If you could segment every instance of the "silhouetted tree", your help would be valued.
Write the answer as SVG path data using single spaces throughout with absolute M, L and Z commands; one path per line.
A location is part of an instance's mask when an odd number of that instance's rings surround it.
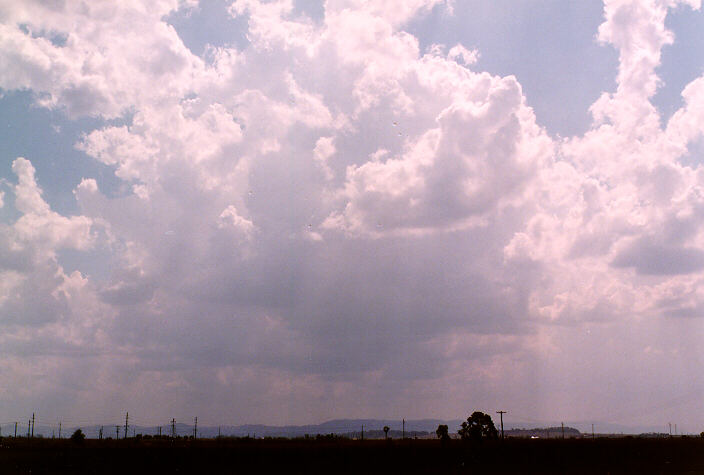
M 443 441 L 448 440 L 449 438 L 449 430 L 447 425 L 441 424 L 437 427 L 436 433 L 437 437 Z
M 71 434 L 70 440 L 75 443 L 81 443 L 85 440 L 85 435 L 79 427 L 72 435 Z
M 385 426 L 384 425 L 383 430 L 385 434 L 385 439 L 389 438 L 388 437 L 388 431 L 390 430 L 388 426 Z
M 498 433 L 490 416 L 476 410 L 466 421 L 461 423 L 461 428 L 458 432 L 462 440 L 474 440 L 479 441 L 486 438 L 490 439 L 494 439 L 498 438 Z

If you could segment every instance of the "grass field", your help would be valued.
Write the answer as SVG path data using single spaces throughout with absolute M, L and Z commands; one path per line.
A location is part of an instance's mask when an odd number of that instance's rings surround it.
M 86 440 L 80 445 L 67 440 L 5 438 L 0 443 L 0 474 L 97 474 L 188 473 L 209 474 L 232 473 L 330 473 L 382 473 L 386 474 L 419 473 L 455 474 L 466 473 L 604 473 L 704 473 L 704 438 L 641 439 L 635 438 L 546 440 L 512 439 L 475 444 L 454 440 L 442 443 L 436 440 L 255 440 L 251 439 L 189 440 Z

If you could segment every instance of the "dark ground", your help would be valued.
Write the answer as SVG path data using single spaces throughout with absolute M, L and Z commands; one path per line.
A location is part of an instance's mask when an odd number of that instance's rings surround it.
M 453 440 L 443 444 L 437 440 L 366 440 L 268 440 L 236 439 L 214 440 L 138 440 L 104 441 L 88 440 L 79 445 L 66 440 L 4 438 L 0 442 L 0 474 L 129 474 L 196 473 L 200 474 L 243 473 L 289 473 L 293 474 L 378 473 L 388 474 L 417 473 L 461 474 L 470 473 L 537 473 L 544 474 L 571 473 L 576 474 L 599 473 L 607 474 L 678 473 L 704 474 L 704 438 L 638 439 L 639 438 L 546 440 L 512 439 L 476 444 Z

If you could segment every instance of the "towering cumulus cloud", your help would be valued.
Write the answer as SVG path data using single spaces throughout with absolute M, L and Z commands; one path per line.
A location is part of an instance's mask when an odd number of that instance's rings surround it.
M 633 412 L 631 422 L 652 423 L 666 413 L 662 385 L 685 384 L 690 394 L 704 393 L 704 380 L 691 374 L 690 362 L 704 356 L 699 340 L 704 312 L 704 176 L 699 157 L 691 158 L 704 132 L 704 76 L 694 79 L 682 91 L 682 106 L 666 120 L 654 104 L 664 48 L 676 42 L 665 21 L 673 10 L 697 14 L 699 1 L 607 0 L 595 40 L 618 53 L 615 89 L 603 92 L 589 109 L 593 121 L 584 135 L 558 139 L 541 125 L 517 76 L 481 71 L 482 50 L 459 44 L 431 44 L 411 27 L 429 15 L 450 19 L 454 4 L 436 0 L 395 1 L 327 0 L 317 11 L 292 0 L 236 0 L 220 13 L 243 27 L 241 44 L 216 44 L 194 54 L 171 23 L 174 16 L 197 18 L 205 5 L 185 1 L 7 2 L 0 6 L 0 89 L 31 92 L 37 106 L 84 128 L 74 148 L 115 175 L 117 186 L 89 174 L 72 186 L 77 206 L 75 216 L 62 215 L 43 194 L 33 162 L 15 157 L 0 201 L 0 403 L 12 414 L 39 408 L 52 417 L 112 417 L 126 409 L 149 424 L 197 413 L 204 420 L 238 422 L 312 422 L 331 417 L 459 417 L 473 409 L 510 406 L 517 418 L 594 418 L 605 405 L 618 412 L 630 401 L 662 412 Z

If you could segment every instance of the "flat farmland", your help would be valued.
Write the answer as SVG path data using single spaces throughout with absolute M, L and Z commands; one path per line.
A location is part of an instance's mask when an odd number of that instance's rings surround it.
M 452 440 L 445 443 L 435 440 L 303 440 L 255 439 L 153 440 L 87 440 L 80 444 L 65 440 L 37 439 L 2 439 L 0 451 L 0 474 L 61 474 L 224 473 L 292 473 L 296 474 L 349 473 L 441 473 L 445 474 L 484 473 L 611 473 L 704 473 L 704 438 L 645 439 L 621 438 L 548 440 L 512 439 L 474 443 Z

